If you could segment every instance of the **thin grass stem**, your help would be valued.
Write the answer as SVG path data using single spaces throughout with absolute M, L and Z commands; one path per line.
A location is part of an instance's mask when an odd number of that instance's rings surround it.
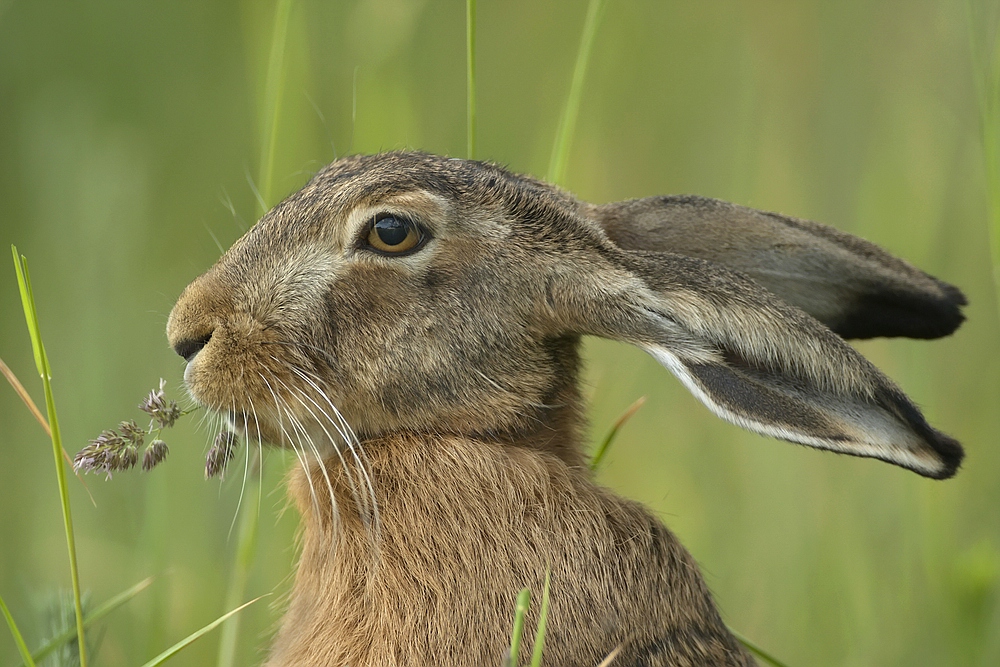
M 476 27 L 476 0 L 467 0 L 466 26 L 467 30 L 467 157 L 475 160 L 476 152 L 476 85 L 475 62 Z
M 6 379 L 44 430 L 47 436 L 51 439 L 51 430 L 45 418 L 33 400 L 30 395 L 10 368 L 0 358 L 0 372 Z M 74 470 L 74 474 L 83 486 L 87 493 L 93 505 L 96 507 L 96 502 L 87 485 L 78 471 Z M 69 456 L 64 447 L 62 451 L 64 460 L 73 468 L 73 459 Z
M 51 431 L 45 418 L 31 397 L 10 368 L 0 358 L 0 374 L 3 374 L 9 383 L 44 430 L 51 439 Z
M 258 504 L 261 492 L 259 476 L 250 473 L 246 482 L 245 495 L 241 503 L 235 564 L 230 575 L 225 604 L 226 608 L 231 608 L 241 599 L 245 592 L 250 571 L 255 560 L 257 548 L 257 534 L 259 522 Z M 232 667 L 236 660 L 236 651 L 239 632 L 239 617 L 234 617 L 224 625 L 220 641 L 217 663 L 219 667 Z M 257 451 L 248 451 L 247 455 L 257 458 Z M 258 459 L 255 464 L 261 465 Z
M 547 181 L 560 184 L 564 178 L 573 135 L 581 102 L 583 85 L 605 0 L 590 0 L 588 7 L 570 88 L 564 109 L 560 119 L 547 173 Z
M 758 657 L 774 667 L 788 667 L 787 665 L 755 644 L 747 638 L 730 627 L 729 630 L 737 640 Z
M 277 149 L 277 135 L 285 77 L 284 59 L 293 0 L 277 0 L 271 45 L 265 82 L 263 106 L 261 113 L 263 128 L 259 169 L 260 201 L 265 210 L 274 204 L 274 165 Z M 260 477 L 249 480 L 247 492 L 252 496 L 246 503 L 241 502 L 237 511 L 240 512 L 236 559 L 227 587 L 226 606 L 231 607 L 244 597 L 249 574 L 256 556 L 256 546 L 259 517 Z M 218 667 L 232 667 L 235 663 L 239 634 L 239 618 L 234 618 L 224 625 L 221 635 L 217 660 Z
M 250 605 L 258 601 L 265 596 L 261 596 L 245 603 L 220 617 L 211 623 L 198 630 L 174 645 L 143 665 L 142 667 L 157 667 L 162 664 L 195 641 L 214 629 Z
M 35 662 L 12 615 L 2 597 L 0 595 L 0 607 L 16 644 L 21 655 L 24 664 L 30 667 L 35 667 Z
M 549 601 L 551 572 L 547 571 L 543 590 L 540 613 L 533 648 L 531 667 L 539 667 L 541 666 L 546 630 Z
M 596 471 L 606 454 L 610 446 L 625 423 L 631 419 L 634 415 L 644 404 L 646 400 L 645 396 L 638 399 L 624 411 L 609 431 L 593 455 L 590 465 L 591 471 Z
M 984 139 L 987 168 L 987 182 L 990 216 L 990 253 L 992 264 L 996 297 L 1000 308 L 1000 143 L 1000 84 L 1000 39 L 993 38 L 992 51 L 987 75 L 988 89 L 987 105 L 983 113 Z
M 977 26 L 981 23 L 974 18 L 975 13 L 971 0 L 967 0 L 966 6 L 971 56 L 980 115 L 980 129 L 984 161 L 989 221 L 987 229 L 990 255 L 994 281 L 994 291 L 998 309 L 1000 309 L 1000 41 L 994 33 L 989 36 L 988 53 L 984 59 L 980 57 L 981 48 L 976 37 Z
M 87 667 L 86 649 L 78 566 L 68 488 L 62 456 L 63 450 L 60 430 L 51 383 L 51 373 L 41 336 L 26 257 L 18 254 L 16 247 L 11 246 L 22 304 L 32 343 L 36 364 L 43 383 L 55 465 L 62 508 L 69 560 L 76 618 L 77 634 L 79 649 L 80 667 Z
M 515 608 L 514 623 L 512 629 L 511 639 L 507 663 L 507 667 L 517 667 L 518 663 L 518 655 L 520 650 L 527 612 L 530 607 L 531 599 L 531 593 L 529 588 L 523 588 L 519 593 L 516 600 Z
M 265 85 L 262 141 L 261 143 L 260 176 L 259 180 L 261 193 L 265 206 L 273 205 L 273 181 L 274 163 L 277 146 L 277 129 L 281 108 L 285 78 L 284 73 L 284 60 L 289 22 L 293 0 L 278 0 L 275 15 L 275 19 Z

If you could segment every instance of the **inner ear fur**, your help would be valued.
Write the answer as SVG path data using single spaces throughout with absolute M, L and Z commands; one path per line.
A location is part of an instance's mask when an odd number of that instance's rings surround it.
M 624 250 L 665 251 L 709 260 L 744 273 L 787 302 L 807 312 L 844 338 L 903 337 L 928 339 L 949 335 L 965 320 L 960 308 L 968 302 L 958 289 L 927 274 L 869 242 L 824 225 L 697 196 L 661 196 L 591 207 L 592 214 L 611 240 Z
M 548 302 L 565 329 L 625 341 L 643 348 L 678 377 L 688 389 L 719 417 L 754 432 L 839 453 L 880 459 L 937 479 L 953 476 L 964 455 L 958 442 L 929 426 L 916 406 L 883 374 L 832 331 L 805 312 L 785 302 L 744 275 L 709 261 L 670 253 L 613 249 L 602 252 L 602 262 L 550 281 Z

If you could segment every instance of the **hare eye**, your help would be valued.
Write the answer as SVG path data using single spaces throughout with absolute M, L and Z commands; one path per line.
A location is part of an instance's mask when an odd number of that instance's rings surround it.
M 406 219 L 389 214 L 382 214 L 374 220 L 367 237 L 367 243 L 370 248 L 384 254 L 401 254 L 416 249 L 424 239 L 424 234 L 414 223 Z

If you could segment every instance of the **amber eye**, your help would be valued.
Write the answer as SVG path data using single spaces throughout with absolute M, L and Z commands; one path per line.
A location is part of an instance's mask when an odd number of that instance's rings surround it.
M 395 216 L 391 214 L 380 214 L 375 220 L 371 227 L 367 237 L 367 244 L 373 249 L 381 253 L 390 254 L 400 254 L 415 249 L 424 239 L 424 234 L 414 223 L 404 218 Z

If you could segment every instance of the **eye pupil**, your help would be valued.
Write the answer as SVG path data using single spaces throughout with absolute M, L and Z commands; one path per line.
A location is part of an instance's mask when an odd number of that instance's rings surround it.
M 368 248 L 384 255 L 403 255 L 420 248 L 426 237 L 422 230 L 415 224 L 405 217 L 398 217 L 392 214 L 386 213 L 378 215 L 370 226 L 365 244 Z
M 403 243 L 409 235 L 411 230 L 409 225 L 392 216 L 388 216 L 382 218 L 375 223 L 375 230 L 380 240 L 387 246 L 397 246 Z

